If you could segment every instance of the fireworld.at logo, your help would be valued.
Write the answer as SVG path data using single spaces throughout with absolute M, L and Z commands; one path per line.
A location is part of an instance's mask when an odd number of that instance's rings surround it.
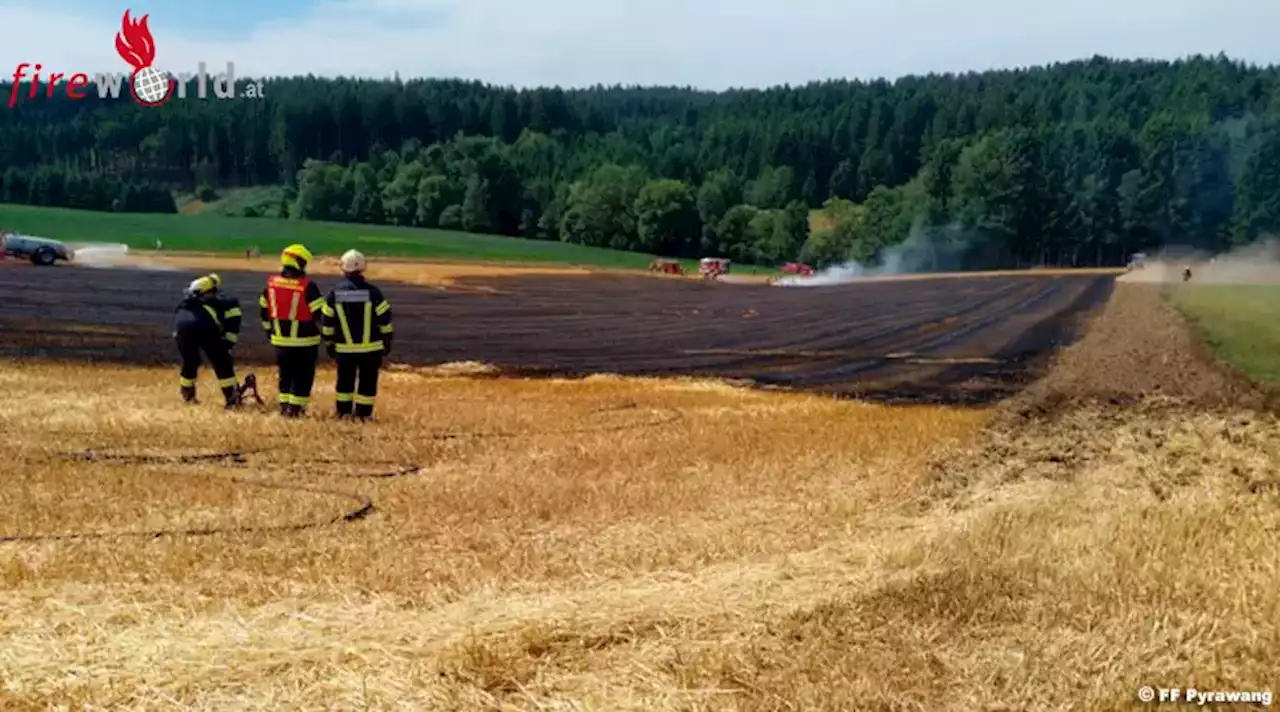
M 117 33 L 115 40 L 116 49 L 121 58 L 134 68 L 129 80 L 130 92 L 135 101 L 146 106 L 159 106 L 177 91 L 176 81 L 166 73 L 162 72 L 153 66 L 156 52 L 156 47 L 148 25 L 149 15 L 144 15 L 139 21 L 131 21 L 130 10 L 125 10 L 122 32 Z
M 119 99 L 121 87 L 127 83 L 130 97 L 141 106 L 158 107 L 175 98 L 188 99 L 188 85 L 193 78 L 197 84 L 196 98 L 207 99 L 210 83 L 217 99 L 237 99 L 234 63 L 226 62 L 226 71 L 211 78 L 206 70 L 207 64 L 201 60 L 195 73 L 173 74 L 155 67 L 156 45 L 148 24 L 149 14 L 135 20 L 127 9 L 123 15 L 122 28 L 114 37 L 117 54 L 134 69 L 130 74 L 89 74 L 81 72 L 70 74 L 52 72 L 43 86 L 45 98 L 52 98 L 60 88 L 69 99 L 80 100 L 87 98 L 89 85 L 93 84 L 100 99 Z M 18 103 L 21 88 L 25 81 L 28 85 L 25 98 L 35 100 L 41 95 L 43 65 L 39 63 L 20 63 L 15 70 L 8 104 L 11 109 Z M 259 81 L 246 85 L 243 98 L 263 99 L 263 84 Z

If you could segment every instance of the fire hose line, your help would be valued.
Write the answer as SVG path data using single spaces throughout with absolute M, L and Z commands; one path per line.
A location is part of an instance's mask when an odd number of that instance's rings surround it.
M 287 525 L 241 526 L 163 529 L 140 531 L 120 531 L 0 536 L 0 543 L 26 543 L 121 538 L 151 538 L 266 533 L 289 533 L 353 522 L 364 518 L 375 511 L 374 501 L 366 495 L 293 483 L 276 483 L 239 477 L 225 477 L 203 474 L 183 476 L 223 479 L 235 484 L 262 489 L 331 496 L 354 502 L 355 506 L 334 517 Z M 59 453 L 65 458 L 79 461 L 145 465 L 197 465 L 207 463 L 225 463 L 228 467 L 249 467 L 249 455 L 268 452 L 264 449 L 166 455 L 156 454 L 83 451 Z M 645 422 L 601 427 L 523 432 L 440 433 L 430 436 L 436 439 L 502 437 L 511 438 L 566 434 L 579 434 L 636 430 L 683 421 L 683 412 L 672 408 L 663 408 L 665 416 Z M 345 474 L 319 473 L 333 477 L 355 479 L 386 479 L 416 475 L 426 471 L 424 466 L 399 463 L 366 461 L 358 464 L 376 467 L 376 471 Z M 330 458 L 310 459 L 305 465 L 351 465 L 356 463 Z M 622 406 L 599 409 L 596 413 L 635 408 L 634 403 Z
M 269 448 L 174 455 L 101 452 L 92 450 L 60 453 L 63 457 L 83 461 L 114 462 L 132 464 L 197 464 L 209 462 L 224 462 L 231 466 L 241 467 L 249 465 L 249 456 L 268 452 Z M 661 408 L 662 415 L 643 422 L 599 426 L 586 428 L 552 429 L 517 432 L 493 431 L 467 432 L 441 432 L 424 435 L 424 439 L 439 440 L 538 437 L 550 435 L 568 435 L 602 433 L 637 430 L 677 423 L 685 418 L 680 410 L 672 408 Z M 422 465 L 393 461 L 363 461 L 358 463 L 334 458 L 309 458 L 303 463 L 295 463 L 299 466 L 324 465 L 357 465 L 382 469 L 371 472 L 335 475 L 339 477 L 367 479 L 383 479 L 418 474 L 425 469 Z M 613 407 L 592 412 L 597 414 L 636 407 L 629 405 L 621 408 Z
M 109 531 L 32 535 L 16 535 L 0 537 L 0 543 L 29 543 L 122 538 L 142 538 L 153 539 L 169 537 L 197 537 L 232 534 L 282 533 L 302 531 L 356 521 L 364 518 L 374 511 L 374 502 L 365 495 L 293 484 L 272 483 L 236 477 L 223 478 L 236 484 L 264 489 L 338 497 L 356 503 L 338 516 L 292 524 L 279 525 L 160 529 L 140 531 Z M 217 475 L 205 475 L 217 479 Z
M 60 454 L 69 459 L 84 461 L 108 461 L 132 464 L 194 464 L 204 462 L 228 461 L 239 463 L 247 463 L 246 455 L 262 452 L 264 450 L 246 450 L 178 455 L 161 455 L 99 452 L 90 450 L 75 452 L 65 452 Z
M 249 455 L 267 452 L 265 449 L 174 455 L 163 455 L 86 451 L 61 453 L 65 458 L 82 461 L 150 465 L 159 464 L 188 465 L 219 461 L 228 467 L 245 468 L 250 464 Z M 382 479 L 419 474 L 424 470 L 424 466 L 387 461 L 364 461 L 359 463 L 329 458 L 316 459 L 312 458 L 303 463 L 296 463 L 297 467 L 316 465 L 359 465 L 378 469 L 374 471 L 334 475 L 325 472 L 307 473 L 354 479 Z M 287 470 L 292 463 L 274 466 Z M 260 467 L 255 469 L 264 470 L 268 467 Z

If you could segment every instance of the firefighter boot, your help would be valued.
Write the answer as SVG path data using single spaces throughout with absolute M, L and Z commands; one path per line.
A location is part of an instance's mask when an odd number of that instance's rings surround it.
M 235 410 L 240 404 L 240 390 L 238 386 L 230 386 L 221 388 L 225 399 L 225 410 Z
M 186 385 L 180 387 L 181 396 L 184 403 L 193 404 L 197 404 L 198 402 L 196 398 L 196 386 L 184 386 Z
M 342 398 L 344 396 L 340 396 L 336 403 L 336 415 L 339 420 L 349 420 L 353 413 L 353 404 L 351 400 Z

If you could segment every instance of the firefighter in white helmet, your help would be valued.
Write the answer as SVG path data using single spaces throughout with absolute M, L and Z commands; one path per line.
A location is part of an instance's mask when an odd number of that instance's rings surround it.
M 341 256 L 341 268 L 345 277 L 328 292 L 323 309 L 322 333 L 330 356 L 337 362 L 336 411 L 340 419 L 352 417 L 366 421 L 372 416 L 377 393 L 378 377 L 384 358 L 390 353 L 394 335 L 391 307 L 379 288 L 365 280 L 366 262 L 364 255 L 355 250 L 349 250 Z

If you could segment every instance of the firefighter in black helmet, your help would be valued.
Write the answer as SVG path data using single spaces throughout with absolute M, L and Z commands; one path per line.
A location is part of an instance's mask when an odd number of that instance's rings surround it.
M 341 257 L 341 267 L 345 278 L 327 294 L 323 311 L 322 333 L 330 355 L 337 362 L 336 411 L 340 419 L 353 416 L 360 421 L 372 417 L 377 391 L 379 371 L 385 358 L 390 352 L 394 335 L 391 307 L 379 288 L 365 280 L 366 260 L 360 252 L 351 249 Z
M 182 302 L 176 307 L 173 320 L 173 333 L 182 361 L 180 376 L 180 392 L 184 402 L 195 403 L 197 394 L 196 381 L 202 352 L 212 366 L 225 399 L 226 409 L 232 409 L 239 405 L 239 386 L 235 373 L 232 352 L 238 341 L 243 312 L 237 299 L 220 292 L 221 278 L 215 273 L 193 280 L 184 293 Z

